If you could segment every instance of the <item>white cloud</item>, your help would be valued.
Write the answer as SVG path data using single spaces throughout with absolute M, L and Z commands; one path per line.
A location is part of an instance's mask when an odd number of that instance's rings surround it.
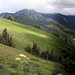
M 75 13 L 75 0 L 0 0 L 0 13 L 5 12 L 14 12 L 24 9 L 33 9 L 39 12 L 42 12 L 45 13 L 43 12 L 48 13 L 58 13 L 67 14 L 71 14 L 75 15 L 74 11 Z
M 49 0 L 47 3 L 50 5 L 63 7 L 74 7 L 75 5 L 75 0 Z
M 62 12 L 61 10 L 62 14 L 66 14 L 67 16 L 67 14 L 71 15 L 75 15 L 75 7 L 73 8 L 63 8 Z

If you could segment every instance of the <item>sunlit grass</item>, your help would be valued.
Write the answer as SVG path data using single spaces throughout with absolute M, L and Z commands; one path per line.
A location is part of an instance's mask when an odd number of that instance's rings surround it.
M 50 51 L 53 47 L 54 53 L 58 54 L 60 49 L 59 50 L 60 45 L 61 47 L 65 47 L 63 46 L 67 44 L 63 42 L 65 41 L 63 41 L 56 37 L 51 34 L 45 32 L 36 28 L 26 25 L 21 24 L 16 22 L 14 22 L 4 19 L 0 18 L 0 34 L 2 34 L 4 28 L 5 29 L 6 28 L 8 32 L 13 38 L 13 40 L 15 44 L 17 49 L 24 50 L 24 46 L 25 48 L 29 43 L 32 47 L 33 42 L 35 42 L 39 45 L 37 46 L 40 46 L 40 51 L 44 51 L 48 49 L 47 48 L 48 46 Z

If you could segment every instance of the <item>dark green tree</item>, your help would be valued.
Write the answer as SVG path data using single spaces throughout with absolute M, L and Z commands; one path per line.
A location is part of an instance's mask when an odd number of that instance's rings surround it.
M 40 56 L 40 47 L 37 47 L 36 54 L 38 56 Z
M 34 27 L 40 29 L 41 29 L 39 25 L 35 25 Z
M 35 56 L 36 55 L 37 49 L 37 43 L 33 42 L 32 52 Z
M 11 15 L 9 15 L 5 18 L 12 21 L 16 21 L 16 19 Z
M 1 43 L 4 44 L 5 44 L 5 41 L 3 37 L 2 36 Z
M 37 28 L 38 28 L 36 24 L 34 27 Z
M 75 69 L 74 65 L 75 67 L 74 61 L 75 63 L 75 48 L 74 47 L 70 47 L 66 49 L 61 49 L 60 54 L 62 55 L 63 59 L 61 63 L 65 66 L 65 68 L 67 71 L 73 73 L 70 75 L 74 75 L 75 73 Z
M 51 56 L 51 58 L 49 59 L 53 60 L 53 49 L 52 49 L 50 54 Z
M 38 29 L 41 29 L 39 25 L 38 24 Z
M 40 55 L 40 57 L 44 58 L 44 55 L 45 57 L 43 50 Z
M 11 36 L 8 41 L 9 42 L 9 46 L 12 47 L 13 46 L 12 37 L 13 36 Z
M 6 39 L 8 35 L 6 27 L 3 31 L 2 36 L 5 40 Z
M 53 61 L 54 57 L 53 52 L 53 48 L 50 53 L 49 51 L 48 58 L 49 60 Z
M 7 45 L 11 47 L 15 47 L 15 45 L 12 40 L 12 35 L 10 38 L 6 28 L 3 30 L 2 36 L 0 36 L 0 43 Z
M 31 53 L 32 52 L 31 45 L 28 45 L 24 48 L 26 52 Z

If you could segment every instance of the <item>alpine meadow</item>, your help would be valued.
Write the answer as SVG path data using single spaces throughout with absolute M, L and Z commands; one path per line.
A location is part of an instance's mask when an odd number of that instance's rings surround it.
M 75 12 L 74 8 L 75 6 L 75 1 L 67 0 L 65 2 L 62 0 L 58 1 L 54 0 L 32 0 L 11 0 L 4 1 L 6 0 L 1 0 L 0 3 L 0 75 L 75 75 L 75 36 Z

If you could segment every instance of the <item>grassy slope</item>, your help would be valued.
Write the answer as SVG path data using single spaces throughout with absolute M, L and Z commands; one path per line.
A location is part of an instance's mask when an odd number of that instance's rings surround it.
M 11 64 L 16 63 L 18 63 L 14 60 L 17 55 L 21 53 L 25 54 L 26 56 L 30 58 L 30 62 L 31 62 L 33 63 L 29 65 L 31 66 L 27 66 L 30 70 L 29 75 L 33 75 L 34 73 L 38 75 L 39 71 L 42 75 L 51 75 L 51 74 L 53 71 L 60 72 L 64 75 L 67 75 L 65 71 L 64 70 L 64 69 L 56 67 L 54 66 L 58 65 L 62 67 L 63 67 L 63 66 L 59 64 L 54 62 L 46 61 L 42 59 L 35 57 L 27 53 L 20 50 L 15 49 L 7 46 L 5 46 L 1 44 L 0 45 L 0 64 L 4 65 L 3 66 L 3 69 L 0 69 L 0 75 L 8 75 L 8 74 L 11 70 L 15 70 L 9 66 L 11 66 Z M 38 67 L 33 67 L 34 63 L 35 64 L 41 65 Z M 21 71 L 19 75 L 22 75 L 23 73 L 23 71 Z M 17 70 L 16 68 L 15 71 Z
M 45 25 L 56 30 L 57 31 L 57 33 L 61 39 L 65 40 L 66 37 L 72 42 L 73 45 L 75 45 L 75 41 L 73 40 L 75 38 L 75 32 L 62 26 L 63 30 L 60 29 L 60 27 L 54 25 Z M 74 33 L 72 36 L 71 34 L 68 33 L 65 33 L 65 32 L 71 32 L 71 33 Z M 63 31 L 63 30 L 65 30 Z
M 58 48 L 60 47 L 64 48 L 62 47 L 68 47 L 69 45 L 65 42 L 56 37 L 51 34 L 49 34 L 45 32 L 30 26 L 25 25 L 17 23 L 10 21 L 9 21 L 5 19 L 0 18 L 0 34 L 2 34 L 3 29 L 6 28 L 7 28 L 9 34 L 13 36 L 13 39 L 15 43 L 17 49 L 24 50 L 24 47 L 29 44 L 33 45 L 32 44 L 34 40 L 38 45 L 38 47 L 39 45 L 42 51 L 43 51 L 47 49 L 47 47 L 49 47 L 51 51 L 51 48 L 53 48 L 55 53 L 59 54 L 58 53 L 60 49 Z

